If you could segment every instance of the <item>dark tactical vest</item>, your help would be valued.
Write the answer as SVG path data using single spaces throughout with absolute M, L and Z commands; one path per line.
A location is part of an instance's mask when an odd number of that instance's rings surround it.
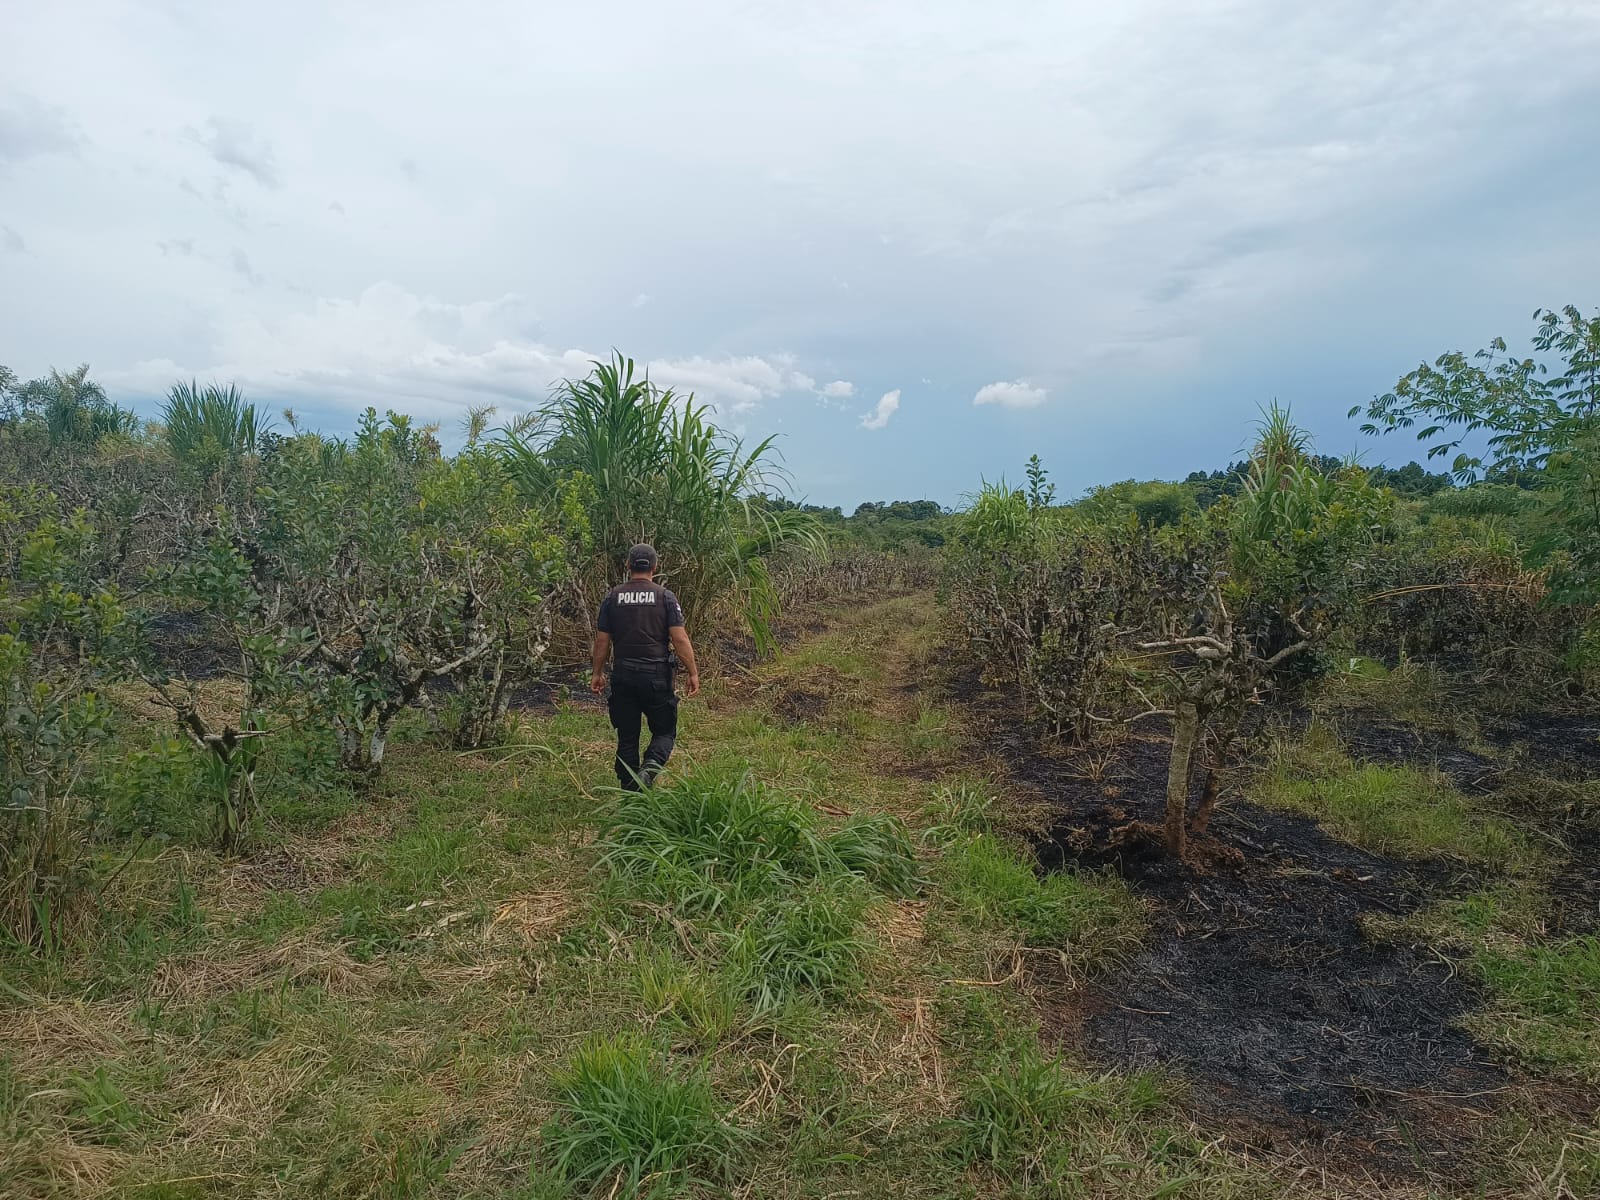
M 601 630 L 609 633 L 613 641 L 615 665 L 621 669 L 657 670 L 669 663 L 671 647 L 669 628 L 683 622 L 681 610 L 675 597 L 669 590 L 654 582 L 639 580 L 624 583 L 612 588 L 602 603 L 598 625 Z

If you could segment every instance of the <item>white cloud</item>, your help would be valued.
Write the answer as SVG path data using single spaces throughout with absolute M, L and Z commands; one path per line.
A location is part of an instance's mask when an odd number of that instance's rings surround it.
M 883 395 L 872 412 L 862 417 L 861 424 L 864 429 L 873 430 L 880 430 L 886 427 L 890 420 L 897 411 L 900 405 L 901 391 L 897 389 Z
M 1046 389 L 1035 387 L 1024 381 L 1001 381 L 988 384 L 980 388 L 974 396 L 973 404 L 977 406 L 992 405 L 1015 409 L 1037 408 L 1044 403 L 1048 394 Z
M 73 150 L 81 144 L 82 138 L 75 124 L 63 109 L 47 106 L 29 96 L 20 96 L 0 108 L 0 166 L 43 155 Z
M 26 253 L 26 243 L 19 233 L 7 226 L 0 225 L 0 247 L 9 253 Z
M 815 383 L 810 377 L 794 368 L 792 357 L 787 355 L 766 356 L 752 355 L 716 358 L 698 355 L 686 358 L 658 358 L 649 363 L 651 380 L 682 392 L 693 392 L 698 401 L 710 403 L 720 413 L 745 415 L 763 402 L 785 394 L 811 391 Z
M 211 117 L 205 130 L 187 130 L 189 136 L 207 151 L 219 165 L 246 173 L 264 187 L 271 189 L 280 187 L 282 181 L 271 144 L 254 130 L 248 122 L 222 117 Z
M 630 306 L 635 309 L 640 309 L 651 303 L 652 297 L 647 293 L 641 291 L 637 293 Z
M 493 397 L 515 411 L 541 402 L 555 381 L 587 374 L 594 360 L 606 357 L 584 349 L 552 347 L 530 333 L 536 324 L 523 298 L 509 293 L 495 300 L 456 304 L 419 296 L 391 282 L 369 286 L 355 299 L 323 298 L 310 307 L 274 317 L 252 315 L 221 328 L 209 353 L 192 361 L 146 360 L 127 370 L 104 372 L 107 382 L 152 394 L 165 390 L 175 378 L 195 376 L 235 381 L 244 389 L 354 412 L 366 407 L 394 408 L 432 419 Z M 721 414 L 742 414 L 786 393 L 809 391 L 811 382 L 786 356 L 662 357 L 637 364 L 656 384 L 689 393 Z M 237 250 L 229 266 L 252 283 L 260 283 L 248 259 Z
M 847 399 L 853 397 L 856 389 L 852 382 L 845 380 L 835 380 L 828 383 L 821 388 L 820 395 L 828 399 Z

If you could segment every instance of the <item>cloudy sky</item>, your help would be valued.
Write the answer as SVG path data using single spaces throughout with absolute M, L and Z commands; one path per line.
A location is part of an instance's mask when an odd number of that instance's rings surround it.
M 404 409 L 457 428 L 469 404 L 519 411 L 614 346 L 648 364 L 656 380 L 693 391 L 748 437 L 777 432 L 797 491 L 827 503 L 928 495 L 949 502 L 1040 452 L 1068 494 L 1095 482 L 1222 465 L 1242 447 L 1260 404 L 1285 400 L 1330 453 L 1358 448 L 1346 408 L 1385 389 L 1422 356 L 1525 335 L 1535 306 L 1600 304 L 1600 11 L 1595 0 L 1349 0 L 1316 6 L 1272 0 L 722 3 L 190 3 L 5 4 L 7 76 L 0 79 L 0 359 L 25 377 L 88 360 L 116 397 L 149 414 L 176 377 L 235 379 L 255 398 L 338 432 L 366 405 Z M 1412 445 L 1369 448 L 1368 460 L 1410 458 Z

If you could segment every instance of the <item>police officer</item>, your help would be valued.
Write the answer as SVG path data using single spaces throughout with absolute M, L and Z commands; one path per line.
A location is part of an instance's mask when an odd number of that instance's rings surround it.
M 605 668 L 608 657 L 613 657 L 608 704 L 611 721 L 617 732 L 616 774 L 623 789 L 634 790 L 652 784 L 672 752 L 676 737 L 678 699 L 673 686 L 673 653 L 687 672 L 687 697 L 697 696 L 700 688 L 696 656 L 685 629 L 682 609 L 674 593 L 653 581 L 659 557 L 649 544 L 633 545 L 628 554 L 629 581 L 611 589 L 600 606 L 592 652 L 591 692 L 599 696 L 606 688 Z M 648 722 L 651 738 L 641 765 L 639 753 L 641 715 Z

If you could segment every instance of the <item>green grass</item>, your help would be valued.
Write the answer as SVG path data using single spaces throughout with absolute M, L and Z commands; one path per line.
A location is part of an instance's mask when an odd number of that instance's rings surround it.
M 636 1034 L 588 1042 L 555 1078 L 559 1110 L 544 1131 L 541 1161 L 534 1176 L 605 1193 L 650 1197 L 673 1196 L 694 1185 L 714 1186 L 731 1178 L 742 1134 L 726 1120 L 704 1075 L 689 1069 L 671 1069 L 657 1049 Z
M 1474 1017 L 1471 1025 L 1527 1063 L 1555 1069 L 1600 1084 L 1600 938 L 1584 937 L 1553 944 L 1479 948 L 1470 963 L 1491 995 L 1489 1010 Z
M 1076 1073 L 1060 1058 L 1045 1057 L 1034 1047 L 1025 1045 L 999 1064 L 977 1076 L 966 1089 L 954 1125 L 950 1152 L 961 1161 L 984 1163 L 1028 1176 L 1038 1172 L 1050 1155 L 1070 1158 L 1069 1147 L 1060 1134 L 1067 1128 L 1092 1136 L 1102 1120 L 1143 1116 L 1162 1103 L 1161 1091 L 1150 1077 L 1137 1077 L 1124 1081 L 1108 1075 L 1093 1076 Z
M 1000 1067 L 980 1075 L 964 1095 L 951 1150 L 962 1161 L 983 1161 L 995 1166 L 1020 1168 L 1026 1173 L 1037 1169 L 1042 1152 L 1048 1147 L 1052 1133 L 1066 1120 L 1073 1106 L 1083 1098 L 1084 1091 L 1069 1080 L 1057 1060 L 1044 1058 L 1034 1049 L 1028 1047 Z
M 945 853 L 940 867 L 946 897 L 963 919 L 981 929 L 997 931 L 1029 946 L 1058 948 L 1078 966 L 1099 966 L 1136 946 L 1144 926 L 1138 904 L 1122 883 L 1113 876 L 1065 871 L 1040 875 L 1031 863 L 994 835 L 982 834 L 951 846 Z
M 649 793 L 618 793 L 602 821 L 598 842 L 600 864 L 631 894 L 690 915 L 712 915 L 778 892 L 796 882 L 823 876 L 837 865 L 811 811 L 761 785 L 749 776 L 703 772 L 680 778 Z
M 659 1020 L 664 1020 L 703 1046 L 712 1047 L 726 1040 L 746 1026 L 743 989 L 737 980 L 659 949 L 646 953 L 636 969 L 635 982 L 638 998 L 646 1013 Z
M 1328 712 L 1369 710 L 1381 713 L 1407 725 L 1446 735 L 1473 749 L 1482 748 L 1477 706 L 1469 701 L 1483 699 L 1483 688 L 1474 689 L 1469 698 L 1440 668 L 1422 662 L 1406 662 L 1391 670 L 1371 660 L 1358 658 L 1346 661 L 1346 668 L 1324 680 L 1318 695 L 1319 708 Z
M 1298 811 L 1314 818 L 1333 835 L 1372 853 L 1415 859 L 1454 857 L 1500 871 L 1528 869 L 1538 861 L 1538 851 L 1527 837 L 1502 818 L 1479 807 L 1435 773 L 1411 767 L 1352 763 L 1324 732 L 1313 732 L 1303 743 L 1281 746 L 1275 764 L 1253 782 L 1252 798 L 1265 806 Z
M 923 816 L 927 824 L 923 834 L 925 842 L 935 845 L 948 846 L 963 839 L 967 835 L 993 832 L 996 822 L 996 800 L 988 788 L 971 781 L 959 781 L 939 788 L 924 807 Z
M 862 929 L 862 917 L 869 898 L 863 888 L 845 882 L 811 886 L 797 893 L 776 897 L 755 908 L 735 929 L 725 952 L 726 965 L 758 1012 L 768 1012 L 801 995 L 840 1001 L 859 991 L 865 981 L 864 960 L 869 947 Z
M 869 945 L 862 918 L 874 895 L 913 895 L 923 882 L 911 838 L 902 821 L 883 813 L 855 813 L 833 832 L 824 831 L 812 810 L 757 783 L 750 775 L 701 770 L 649 793 L 617 793 L 601 824 L 597 857 L 615 901 L 643 901 L 652 916 L 664 911 L 680 937 L 691 937 L 697 952 L 731 981 L 733 990 L 758 1013 L 768 1013 L 800 997 L 839 999 L 862 987 Z

